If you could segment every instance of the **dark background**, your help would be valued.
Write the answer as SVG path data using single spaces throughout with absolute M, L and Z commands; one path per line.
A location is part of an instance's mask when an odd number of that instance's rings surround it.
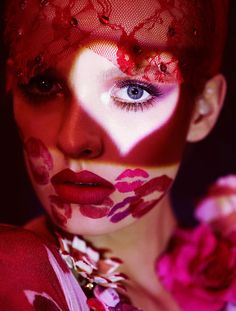
M 228 93 L 222 113 L 216 127 L 208 137 L 203 141 L 187 147 L 184 161 L 180 170 L 172 192 L 174 207 L 177 216 L 181 222 L 189 224 L 194 224 L 193 213 L 193 207 L 196 201 L 206 192 L 207 188 L 217 177 L 229 174 L 236 174 L 236 63 L 236 1 L 232 0 L 231 3 L 229 21 L 229 31 L 222 70 L 227 79 L 228 85 Z M 0 94 L 2 94 L 0 100 L 0 158 L 0 222 L 20 225 L 42 212 L 41 208 L 32 190 L 24 168 L 21 147 L 14 121 L 12 117 L 11 106 L 8 99 L 4 94 L 4 75 L 5 53 L 1 43 L 0 66 L 1 79 L 0 86 Z M 3 19 L 1 16 L 0 23 L 1 30 L 3 27 Z M 3 4 L 1 1 L 0 8 L 2 16 Z

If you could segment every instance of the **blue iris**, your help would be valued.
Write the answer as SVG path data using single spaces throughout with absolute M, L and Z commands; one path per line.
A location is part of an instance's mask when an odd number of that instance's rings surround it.
M 144 90 L 140 86 L 134 85 L 129 85 L 127 89 L 127 93 L 130 98 L 134 100 L 138 100 L 138 99 L 142 98 L 143 94 L 144 94 Z

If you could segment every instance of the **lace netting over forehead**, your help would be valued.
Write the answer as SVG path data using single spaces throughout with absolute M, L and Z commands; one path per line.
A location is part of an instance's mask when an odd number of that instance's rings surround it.
M 152 0 L 148 1 L 140 0 L 134 1 L 126 0 L 12 0 L 7 4 L 6 25 L 6 38 L 9 43 L 10 55 L 17 73 L 22 80 L 27 79 L 37 73 L 59 62 L 63 58 L 85 47 L 89 48 L 110 60 L 124 72 L 134 76 L 141 67 L 145 79 L 155 78 L 160 79 L 169 75 L 180 78 L 176 68 L 176 63 L 181 70 L 181 79 L 191 76 L 191 72 L 195 67 L 195 74 L 201 70 L 206 75 L 213 73 L 219 62 L 225 30 L 224 17 L 227 1 L 221 0 Z M 156 71 L 150 71 L 155 65 Z

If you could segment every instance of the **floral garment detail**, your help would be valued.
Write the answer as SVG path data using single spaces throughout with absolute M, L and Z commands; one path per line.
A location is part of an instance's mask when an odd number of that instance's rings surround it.
M 130 304 L 129 300 L 124 296 L 118 293 L 117 289 L 125 291 L 125 287 L 123 281 L 127 279 L 127 276 L 121 273 L 115 272 L 122 263 L 118 258 L 107 258 L 105 255 L 108 250 L 100 250 L 96 249 L 79 236 L 75 236 L 71 238 L 64 238 L 59 234 L 57 234 L 61 248 L 60 252 L 63 259 L 71 270 L 78 281 L 88 298 L 87 303 L 90 309 L 94 311 L 141 311 Z
M 187 230 L 182 229 L 178 229 L 170 242 L 166 253 L 156 262 L 156 271 L 164 285 L 172 294 L 184 311 L 223 311 L 236 311 L 236 229 L 236 201 L 235 197 L 236 191 L 236 175 L 230 175 L 228 176 L 219 178 L 210 188 L 206 196 L 197 203 L 195 214 L 197 219 L 203 223 L 196 228 Z

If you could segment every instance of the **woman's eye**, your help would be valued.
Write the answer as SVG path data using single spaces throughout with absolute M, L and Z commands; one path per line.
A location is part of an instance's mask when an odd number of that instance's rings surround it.
M 143 110 L 148 107 L 153 105 L 153 102 L 156 97 L 160 97 L 161 93 L 160 89 L 153 85 L 139 82 L 131 81 L 126 81 L 119 83 L 113 88 L 111 92 L 111 96 L 115 102 L 119 107 L 128 111 L 134 111 Z
M 142 86 L 136 85 L 130 85 L 120 89 L 120 90 L 116 92 L 116 97 L 120 99 L 120 100 L 134 102 L 142 102 L 147 100 L 152 97 L 151 96 Z
M 21 84 L 19 85 L 25 94 L 26 95 L 33 98 L 34 100 L 41 99 L 43 100 L 50 99 L 55 96 L 62 94 L 63 89 L 61 84 L 60 81 L 53 77 L 45 75 L 40 75 L 32 78 L 30 80 L 27 84 Z

